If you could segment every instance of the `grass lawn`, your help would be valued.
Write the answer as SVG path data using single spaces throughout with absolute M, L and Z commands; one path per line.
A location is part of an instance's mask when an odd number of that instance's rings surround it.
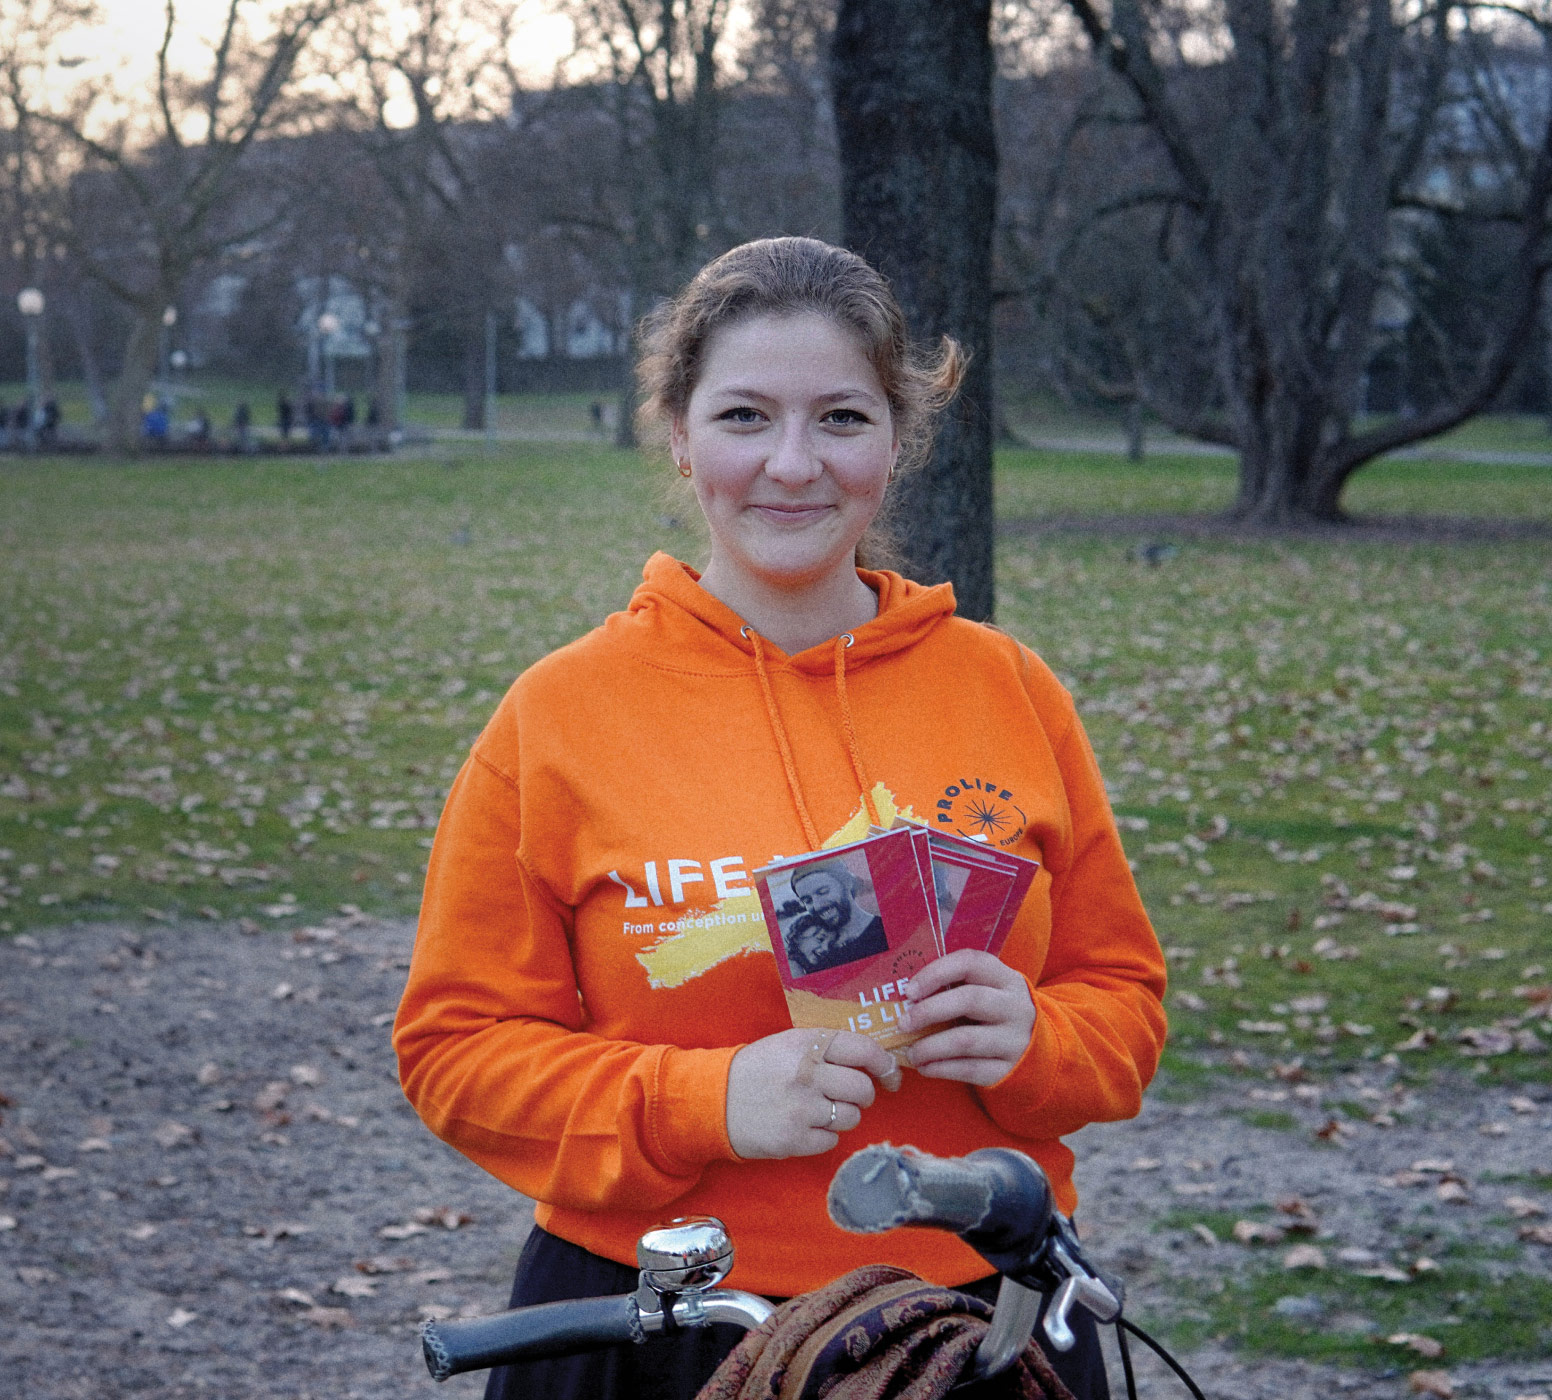
M 0 479 L 0 931 L 109 915 L 307 918 L 348 903 L 384 913 L 411 913 L 443 794 L 467 747 L 514 673 L 624 603 L 650 550 L 699 551 L 637 456 L 559 445 L 364 462 L 7 463 Z M 1056 535 L 1000 544 L 1000 621 L 1052 662 L 1078 695 L 1174 971 L 1172 1065 L 1179 1077 L 1239 1060 L 1350 1063 L 1406 1045 L 1407 1063 L 1473 1065 L 1486 1075 L 1549 1080 L 1546 964 L 1552 961 L 1552 564 L 1543 543 L 1476 545 L 1189 542 L 1157 569 L 1133 559 L 1127 539 Z M 1012 452 L 999 465 L 1001 513 L 1210 510 L 1231 493 L 1230 465 L 1202 459 L 1123 462 Z M 1523 470 L 1392 464 L 1363 476 L 1353 493 L 1359 509 L 1548 516 L 1552 492 Z
M 470 742 L 517 671 L 622 605 L 655 547 L 697 558 L 700 542 L 639 457 L 582 445 L 471 447 L 391 460 L 0 463 L 0 935 L 89 918 L 241 917 L 288 927 L 349 904 L 380 914 L 412 914 L 442 797 Z M 1108 779 L 1128 850 L 1172 965 L 1172 1036 L 1158 1093 L 1186 1093 L 1204 1076 L 1313 1077 L 1392 1057 L 1404 1078 L 1475 1072 L 1490 1082 L 1552 1082 L 1552 831 L 1552 563 L 1544 542 L 1485 545 L 1188 541 L 1156 568 L 1134 557 L 1134 539 L 1058 533 L 999 542 L 999 622 L 1041 652 L 1075 692 Z M 1231 464 L 1204 458 L 1121 460 L 1017 451 L 998 464 L 1001 516 L 1215 510 L 1231 499 Z M 1552 515 L 1552 481 L 1526 469 L 1387 464 L 1359 477 L 1354 509 L 1417 514 Z M 1460 1258 L 1422 1292 L 1359 1299 L 1371 1325 L 1404 1328 L 1448 1296 L 1493 1322 L 1499 1354 L 1538 1347 L 1546 1283 L 1505 1277 Z M 1240 1338 L 1247 1346 L 1382 1365 L 1375 1335 L 1275 1321 Z M 1274 1265 L 1197 1302 L 1201 1336 L 1233 1335 L 1288 1286 Z M 1246 1109 L 1254 1127 L 1299 1131 L 1293 1116 Z

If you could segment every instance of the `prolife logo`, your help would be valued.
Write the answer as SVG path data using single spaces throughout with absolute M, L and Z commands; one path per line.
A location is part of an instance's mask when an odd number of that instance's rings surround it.
M 1016 803 L 1010 790 L 989 779 L 961 778 L 946 787 L 934 808 L 935 824 L 952 830 L 957 834 L 1006 848 L 1015 845 L 1023 835 L 1027 824 L 1026 814 Z

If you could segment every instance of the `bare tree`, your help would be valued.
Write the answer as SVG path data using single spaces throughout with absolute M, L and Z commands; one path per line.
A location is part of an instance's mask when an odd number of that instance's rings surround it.
M 590 208 L 558 199 L 552 205 L 555 221 L 580 227 L 611 228 L 617 239 L 633 318 L 692 275 L 710 252 L 727 244 L 716 162 L 722 104 L 720 47 L 728 20 L 729 0 L 572 0 L 567 7 L 577 29 L 577 57 L 590 65 L 601 63 L 609 80 L 595 89 L 605 103 L 615 142 L 613 173 L 616 186 L 607 202 Z M 633 445 L 634 391 L 625 354 L 616 437 L 620 446 Z
M 925 469 L 902 483 L 900 515 L 908 561 L 918 578 L 953 581 L 961 610 L 973 618 L 989 619 L 993 613 L 992 384 L 992 242 L 996 197 L 997 157 L 992 112 L 993 57 L 990 34 L 990 0 L 941 5 L 925 0 L 840 0 L 832 56 L 833 87 L 842 166 L 845 241 L 889 277 L 915 335 L 930 342 L 947 333 L 959 340 L 972 357 L 963 390 L 949 414 Z
M 1180 0 L 1065 0 L 1116 82 L 1074 118 L 1065 173 L 1074 215 L 1052 236 L 1048 284 L 1057 316 L 1068 320 L 1067 353 L 1099 382 L 1134 390 L 1170 426 L 1239 450 L 1238 516 L 1260 524 L 1341 519 L 1341 492 L 1353 473 L 1382 453 L 1446 430 L 1492 403 L 1532 341 L 1540 286 L 1549 265 L 1548 220 L 1552 181 L 1552 110 L 1546 77 L 1552 15 L 1542 0 L 1481 6 L 1459 0 Z M 1476 317 L 1473 351 L 1435 398 L 1412 415 L 1371 426 L 1360 417 L 1365 376 L 1382 310 L 1398 302 L 1412 318 L 1420 235 L 1441 226 L 1497 233 L 1499 270 Z M 1128 267 L 1104 252 L 1117 236 L 1149 250 Z
M 260 140 L 297 114 L 291 99 L 297 63 L 310 41 L 341 0 L 300 0 L 264 21 L 255 4 L 229 0 L 205 65 L 198 75 L 178 70 L 172 56 L 182 30 L 175 0 L 166 0 L 148 111 L 139 109 L 129 95 L 86 84 L 57 99 L 36 87 L 24 97 L 32 119 L 62 136 L 73 158 L 67 199 L 53 231 L 84 270 L 130 312 L 131 327 L 108 409 L 113 445 L 127 451 L 138 444 L 140 404 L 154 371 L 165 308 L 175 305 L 192 272 L 258 235 L 274 215 L 231 218 L 243 164 Z
M 512 172 L 516 145 L 522 140 L 519 78 L 512 60 L 517 7 L 500 0 L 375 0 L 352 11 L 342 29 L 352 66 L 353 129 L 374 164 L 397 212 L 392 227 L 376 230 L 384 276 L 378 288 L 387 322 L 403 324 L 413 298 L 428 317 L 443 321 L 458 343 L 466 429 L 485 428 L 485 365 L 487 325 L 506 291 L 505 254 L 518 197 Z M 404 353 L 395 337 L 390 353 Z

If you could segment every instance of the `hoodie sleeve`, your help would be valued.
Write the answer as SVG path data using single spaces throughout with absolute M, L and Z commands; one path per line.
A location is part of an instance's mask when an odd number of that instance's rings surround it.
M 734 1159 L 725 1124 L 726 1080 L 734 1048 L 710 1050 L 614 1041 L 585 1032 L 569 943 L 571 913 L 525 866 L 520 855 L 520 804 L 516 781 L 490 761 L 478 744 L 453 785 L 435 840 L 408 981 L 395 1022 L 394 1039 L 404 1093 L 431 1130 L 487 1171 L 527 1195 L 561 1207 L 654 1209 L 685 1194 L 711 1160 Z
M 978 1092 L 988 1113 L 1005 1131 L 1036 1139 L 1060 1138 L 1092 1122 L 1130 1118 L 1140 1110 L 1142 1092 L 1154 1074 L 1165 1037 L 1165 964 L 1157 939 L 1138 895 L 1091 747 L 1064 691 L 1059 696 L 1070 722 L 1052 745 L 1072 821 L 1071 858 L 1051 875 L 1051 940 L 1044 966 L 1029 980 L 1037 1017 L 1029 1049 L 1005 1079 Z

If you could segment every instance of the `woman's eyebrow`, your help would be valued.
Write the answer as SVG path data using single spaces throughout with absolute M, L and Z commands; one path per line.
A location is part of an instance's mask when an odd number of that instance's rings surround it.
M 816 396 L 814 403 L 834 403 L 852 399 L 857 399 L 871 402 L 879 400 L 882 396 L 864 387 L 847 386 Z M 773 402 L 776 397 L 756 388 L 733 385 L 718 388 L 713 391 L 719 397 L 749 399 L 765 402 Z

